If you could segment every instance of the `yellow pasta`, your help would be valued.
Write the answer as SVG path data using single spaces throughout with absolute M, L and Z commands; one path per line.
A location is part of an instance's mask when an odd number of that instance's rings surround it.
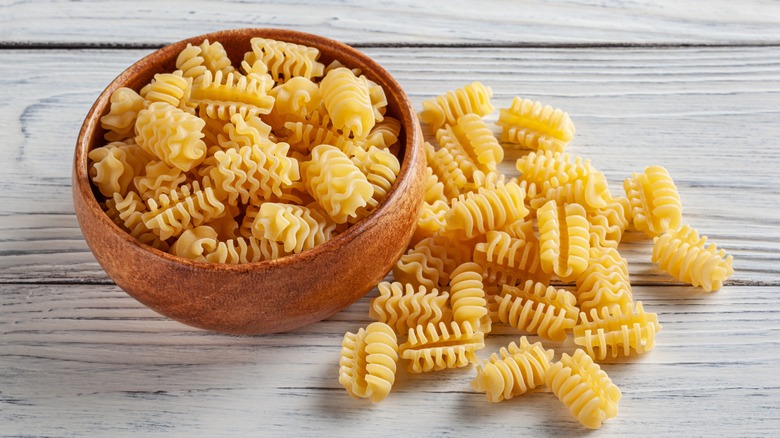
M 284 127 L 290 134 L 285 139 L 291 146 L 295 150 L 304 153 L 309 153 L 316 146 L 323 144 L 333 145 L 345 152 L 350 151 L 354 148 L 354 142 L 346 136 L 326 127 L 325 127 L 315 121 L 307 120 L 284 122 Z
M 520 330 L 535 333 L 544 338 L 559 342 L 566 338 L 566 330 L 570 330 L 575 326 L 578 316 L 578 310 L 576 306 L 576 297 L 568 291 L 528 280 L 520 287 L 504 285 L 501 294 L 495 298 L 497 305 L 497 310 L 493 316 L 494 320 L 506 323 Z
M 668 230 L 676 230 L 682 226 L 682 210 L 680 197 L 673 181 L 667 170 L 660 166 L 647 166 L 642 174 L 634 173 L 632 177 L 624 180 L 624 186 L 630 205 L 634 225 L 638 230 L 642 231 L 650 237 L 656 237 Z
M 461 238 L 470 239 L 486 233 L 491 230 L 499 229 L 525 217 L 529 213 L 524 204 L 524 191 L 516 184 L 511 182 L 504 184 L 499 183 L 492 189 L 481 188 L 475 193 L 471 192 L 460 196 L 452 201 L 452 207 L 446 217 L 446 231 Z
M 204 40 L 200 45 L 194 46 L 190 44 L 178 55 L 176 63 L 176 68 L 182 71 L 184 77 L 196 80 L 203 76 L 207 71 L 213 74 L 220 72 L 225 75 L 229 74 L 235 70 L 232 65 L 222 44 L 218 42 L 210 43 L 209 40 Z
M 376 123 L 374 112 L 367 83 L 354 75 L 349 69 L 341 68 L 330 71 L 322 80 L 320 86 L 324 104 L 335 128 L 340 130 L 357 138 L 363 138 L 367 136 Z
M 466 114 L 458 118 L 453 130 L 462 145 L 464 145 L 467 151 L 483 172 L 495 172 L 497 165 L 503 161 L 504 151 L 488 126 L 478 114 Z
M 699 237 L 698 232 L 686 224 L 678 230 L 667 231 L 654 239 L 652 261 L 675 278 L 686 283 L 702 288 L 708 292 L 720 290 L 724 281 L 733 274 L 733 257 L 726 254 L 724 249 L 719 250 L 714 243 L 707 244 L 707 236 Z
M 189 101 L 192 87 L 192 79 L 183 77 L 180 69 L 173 73 L 163 73 L 155 75 L 144 96 L 146 106 L 155 102 L 164 102 L 170 105 L 194 114 L 195 105 L 191 105 Z
M 388 150 L 371 146 L 366 150 L 359 148 L 353 149 L 351 157 L 352 161 L 366 177 L 367 181 L 371 184 L 373 191 L 371 198 L 367 200 L 367 204 L 364 211 L 358 212 L 358 217 L 364 217 L 378 205 L 386 196 L 400 171 L 400 163 L 397 157 Z
M 446 203 L 450 200 L 444 195 L 444 184 L 439 180 L 438 175 L 434 173 L 432 168 L 429 165 L 426 169 L 426 177 L 424 203 L 433 204 L 439 201 Z
M 372 146 L 379 148 L 389 148 L 398 142 L 401 129 L 400 121 L 392 117 L 387 116 L 382 121 L 375 124 L 364 141 L 356 141 L 357 145 L 366 149 Z
M 142 199 L 145 201 L 151 198 L 157 199 L 163 194 L 169 194 L 186 182 L 187 177 L 179 168 L 168 166 L 165 162 L 155 160 L 147 163 L 144 172 L 142 176 L 136 176 L 133 180 L 134 185 Z
M 93 182 L 101 193 L 107 197 L 111 197 L 115 192 L 124 195 L 130 190 L 134 189 L 134 177 L 142 171 L 143 161 L 152 158 L 133 143 L 113 142 L 105 146 L 93 149 L 88 155 L 90 162 L 89 174 Z
M 566 144 L 572 140 L 575 132 L 575 127 L 568 114 L 559 109 L 523 98 L 515 97 L 510 107 L 501 109 L 497 124 L 502 127 L 502 141 L 541 151 L 555 151 L 560 152 L 564 150 Z
M 477 81 L 469 85 L 448 92 L 433 99 L 424 101 L 422 105 L 423 109 L 419 114 L 420 120 L 424 123 L 428 124 L 433 132 L 437 131 L 444 124 L 455 124 L 458 118 L 466 114 L 475 114 L 481 117 L 493 112 L 494 108 L 490 101 L 492 90 Z
M 122 87 L 113 92 L 109 100 L 110 104 L 109 113 L 100 119 L 101 127 L 106 130 L 104 137 L 107 141 L 115 141 L 124 140 L 132 137 L 137 115 L 144 107 L 144 99 L 132 89 Z
M 458 138 L 450 125 L 446 125 L 436 132 L 436 138 L 442 150 L 447 150 L 458 167 L 467 179 L 472 181 L 474 172 L 483 169 L 490 170 L 485 167 L 479 168 L 476 160 L 468 153 L 467 148 Z
M 468 181 L 462 170 L 461 170 L 457 162 L 448 149 L 442 148 L 437 151 L 431 143 L 425 142 L 424 148 L 428 165 L 432 172 L 443 185 L 443 192 L 448 201 L 452 199 L 457 198 L 465 187 Z
M 205 223 L 205 225 L 210 227 L 215 230 L 220 241 L 225 241 L 242 237 L 239 233 L 240 224 L 237 222 L 236 217 L 240 216 L 241 210 L 239 207 L 227 206 L 227 212 L 221 216 Z
M 267 239 L 284 244 L 284 251 L 292 253 L 298 253 L 323 243 L 328 240 L 333 232 L 335 225 L 316 209 L 303 206 L 266 202 L 261 205 L 252 225 L 252 235 L 257 239 Z
M 168 250 L 168 244 L 149 228 L 143 219 L 144 216 L 147 212 L 146 206 L 138 195 L 134 192 L 129 192 L 125 197 L 115 192 L 113 199 L 107 200 L 107 204 L 110 203 L 110 208 L 116 211 L 118 222 L 129 234 L 139 241 L 150 246 L 158 249 L 164 251 Z
M 563 278 L 571 278 L 580 275 L 588 266 L 590 243 L 589 224 L 585 216 L 585 212 L 580 204 L 568 204 L 564 206 L 558 207 L 555 201 L 550 201 L 537 211 L 537 218 L 539 227 L 540 255 L 542 269 L 548 273 L 554 273 Z
M 577 304 L 586 316 L 593 310 L 599 310 L 606 307 L 622 306 L 633 303 L 632 291 L 629 277 L 627 261 L 621 257 L 615 248 L 592 247 L 590 251 L 590 258 L 588 267 L 576 278 L 577 292 Z
M 474 261 L 483 267 L 486 278 L 492 282 L 514 284 L 520 281 L 531 280 L 545 283 L 549 282 L 551 276 L 541 269 L 539 254 L 539 246 L 537 240 L 514 238 L 505 232 L 492 230 L 486 234 L 486 242 L 477 243 L 473 255 Z
M 616 248 L 620 242 L 624 232 L 627 228 L 629 224 L 629 219 L 627 215 L 629 212 L 629 200 L 625 197 L 618 197 L 611 200 L 606 207 L 599 209 L 587 211 L 586 216 L 590 225 L 591 247 L 607 247 Z
M 171 167 L 176 167 L 186 172 L 190 170 L 202 162 L 206 155 L 206 145 L 202 140 L 203 136 L 202 132 L 205 122 L 196 116 L 183 111 L 164 102 L 155 102 L 139 112 L 136 123 L 136 135 L 135 140 L 144 150 L 162 160 Z
M 442 321 L 450 323 L 452 312 L 448 305 L 449 294 L 438 290 L 434 288 L 429 290 L 423 286 L 419 286 L 416 290 L 412 284 L 382 282 L 378 284 L 379 295 L 370 302 L 369 317 L 377 321 L 385 323 L 392 327 L 397 334 L 405 335 L 410 328 L 431 323 L 436 324 Z
M 394 278 L 398 281 L 424 287 L 431 289 L 445 287 L 449 284 L 451 272 L 459 265 L 469 260 L 471 253 L 470 249 L 459 242 L 440 235 L 423 239 L 399 259 L 393 269 Z
M 233 73 L 223 74 L 221 70 L 213 74 L 207 70 L 193 85 L 191 95 L 191 101 L 199 106 L 200 114 L 213 118 L 230 121 L 233 115 L 238 114 L 245 119 L 269 113 L 274 104 L 274 98 L 266 93 L 264 85 L 256 80 Z
M 526 156 L 517 160 L 516 167 L 522 174 L 519 179 L 536 186 L 536 192 L 545 199 L 539 203 L 555 200 L 559 203 L 578 203 L 588 210 L 606 207 L 612 198 L 604 174 L 593 167 L 589 160 L 584 160 L 578 156 L 573 163 L 569 154 L 548 151 L 543 153 L 532 152 Z M 536 209 L 541 205 L 532 205 Z
M 551 365 L 546 374 L 546 383 L 558 399 L 569 408 L 573 416 L 589 429 L 597 429 L 601 427 L 603 421 L 615 417 L 618 412 L 618 403 L 622 396 L 620 391 L 603 370 L 582 350 L 578 349 L 572 357 L 564 353 L 559 361 Z
M 417 373 L 443 370 L 443 369 L 463 367 L 477 361 L 475 352 L 484 348 L 484 332 L 475 331 L 468 322 L 460 324 L 452 322 L 449 326 L 441 321 L 438 325 L 431 323 L 426 326 L 419 326 L 409 330 L 407 341 L 398 347 L 401 357 L 410 361 L 408 368 L 409 372 Z
M 495 353 L 491 354 L 490 358 L 477 365 L 477 375 L 470 385 L 476 390 L 486 393 L 487 400 L 496 403 L 513 398 L 544 384 L 546 373 L 550 366 L 553 355 L 553 350 L 545 350 L 540 342 L 530 344 L 525 336 L 522 336 L 518 347 L 514 342 L 500 349 L 500 357 Z
M 417 226 L 410 243 L 415 244 L 426 238 L 432 237 L 446 226 L 446 215 L 449 210 L 449 205 L 443 201 L 439 200 L 432 203 L 424 202 L 420 210 L 417 222 Z
M 379 322 L 375 322 L 359 330 L 357 334 L 346 332 L 342 344 L 339 374 L 339 381 L 351 396 L 357 398 L 368 398 L 373 402 L 378 402 L 385 398 L 389 393 L 395 380 L 396 366 L 398 359 L 398 348 L 396 335 L 388 325 Z
M 317 48 L 292 43 L 256 37 L 250 40 L 252 51 L 247 53 L 244 60 L 251 65 L 260 59 L 267 67 L 269 72 L 275 81 L 283 83 L 295 77 L 303 77 L 307 79 L 317 78 L 323 75 L 324 65 L 316 61 L 320 54 Z
M 484 288 L 482 281 L 482 267 L 474 262 L 468 262 L 462 264 L 452 271 L 450 282 L 450 297 L 453 321 L 457 323 L 468 322 L 473 329 L 487 333 L 491 331 L 491 320 L 488 311 Z
M 294 77 L 272 89 L 269 94 L 275 99 L 275 110 L 281 115 L 286 115 L 290 114 L 303 117 L 317 109 L 322 104 L 322 97 L 319 86 L 306 77 Z
M 191 188 L 186 185 L 168 195 L 164 194 L 158 199 L 151 199 L 147 201 L 148 211 L 142 215 L 143 223 L 163 240 L 180 235 L 187 228 L 196 227 L 220 216 L 225 212 L 225 205 L 217 199 L 206 178 L 202 189 L 197 181 L 193 182 Z
M 595 360 L 603 360 L 608 357 L 615 358 L 620 356 L 627 357 L 653 350 L 655 343 L 655 335 L 661 328 L 656 313 L 645 313 L 641 301 L 637 301 L 635 307 L 632 302 L 622 306 L 602 307 L 600 314 L 596 309 L 592 309 L 588 318 L 583 312 L 580 318 L 580 323 L 574 327 L 574 342 L 579 345 Z
M 355 218 L 359 209 L 367 206 L 374 193 L 374 187 L 356 165 L 337 147 L 323 144 L 312 149 L 311 160 L 301 164 L 301 169 L 307 189 L 318 203 L 336 223 L 346 223 L 350 218 Z

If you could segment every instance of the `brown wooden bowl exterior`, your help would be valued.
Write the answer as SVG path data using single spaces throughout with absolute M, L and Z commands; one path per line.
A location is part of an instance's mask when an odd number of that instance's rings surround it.
M 100 95 L 85 119 L 76 146 L 72 186 L 76 214 L 85 239 L 99 263 L 119 287 L 148 307 L 170 318 L 195 327 L 231 334 L 259 334 L 286 331 L 323 319 L 355 302 L 380 281 L 404 251 L 413 233 L 424 190 L 425 158 L 422 147 L 422 132 L 408 97 L 388 72 L 365 55 L 343 44 L 323 37 L 294 31 L 274 29 L 237 29 L 201 35 L 164 47 L 135 63 L 113 81 Z M 336 58 L 349 67 L 359 67 L 372 80 L 384 87 L 388 101 L 388 113 L 400 119 L 403 129 L 399 138 L 401 169 L 393 188 L 373 213 L 330 241 L 313 249 L 277 260 L 239 265 L 215 264 L 192 261 L 171 255 L 142 244 L 114 224 L 102 210 L 88 176 L 88 152 L 105 144 L 99 118 L 106 113 L 111 92 L 122 86 L 137 90 L 150 81 L 155 73 L 174 71 L 176 55 L 189 43 L 199 44 L 205 39 L 222 43 L 235 65 L 249 49 L 251 37 L 263 37 L 317 47 L 325 64 Z

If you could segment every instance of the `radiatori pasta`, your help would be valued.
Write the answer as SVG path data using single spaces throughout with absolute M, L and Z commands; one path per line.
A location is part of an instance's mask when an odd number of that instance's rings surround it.
M 180 257 L 211 263 L 248 263 L 274 259 L 307 250 L 320 245 L 372 213 L 389 193 L 401 168 L 398 155 L 402 124 L 387 109 L 385 90 L 356 69 L 349 69 L 336 59 L 326 71 L 317 48 L 255 37 L 248 52 L 240 59 L 231 60 L 222 44 L 214 40 L 188 46 L 177 55 L 175 71 L 157 73 L 149 84 L 137 90 L 121 88 L 112 93 L 107 113 L 101 119 L 106 144 L 89 152 L 89 173 L 97 192 L 106 199 L 101 203 L 112 221 L 141 242 Z M 444 197 L 425 221 L 432 235 L 442 224 L 449 206 Z
M 563 152 L 573 140 L 575 128 L 567 113 L 541 103 L 515 97 L 510 107 L 501 110 L 497 125 L 502 128 L 501 143 L 483 117 L 492 111 L 490 88 L 476 82 L 425 102 L 419 116 L 431 142 L 423 144 L 428 166 L 425 178 L 425 197 L 412 241 L 393 269 L 394 282 L 383 282 L 369 309 L 369 318 L 391 325 L 398 337 L 400 359 L 414 374 L 468 366 L 476 362 L 489 334 L 513 332 L 579 347 L 573 355 L 565 354 L 553 364 L 554 351 L 526 338 L 483 357 L 471 386 L 493 403 L 516 397 L 546 385 L 584 426 L 595 429 L 616 415 L 621 392 L 596 362 L 642 354 L 654 349 L 661 325 L 657 314 L 645 310 L 641 301 L 634 301 L 628 263 L 618 251 L 624 233 L 632 227 L 655 240 L 651 260 L 675 278 L 710 291 L 719 289 L 732 273 L 732 258 L 683 222 L 680 198 L 667 170 L 654 165 L 624 181 L 625 196 L 610 191 L 606 177 L 589 160 Z M 516 174 L 501 173 L 505 149 L 531 149 L 515 161 Z M 388 183 L 385 160 L 375 173 L 365 172 L 377 193 Z M 358 153 L 351 159 L 359 166 L 369 162 Z M 332 132 L 318 132 L 315 136 L 332 137 Z M 352 139 L 354 143 L 366 147 L 367 141 Z M 389 128 L 382 138 L 395 138 Z M 367 103 L 360 112 L 368 118 Z M 334 145 L 343 149 L 344 140 Z M 311 149 L 303 142 L 300 150 Z

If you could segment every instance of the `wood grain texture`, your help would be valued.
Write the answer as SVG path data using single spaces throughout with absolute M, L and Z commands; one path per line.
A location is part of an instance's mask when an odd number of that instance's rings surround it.
M 382 2 L 343 0 L 281 2 L 277 1 L 248 2 L 239 0 L 215 2 L 203 0 L 157 2 L 152 0 L 75 2 L 63 0 L 39 1 L 21 0 L 0 3 L 0 45 L 161 45 L 203 33 L 231 28 L 250 27 L 279 27 L 310 32 L 356 44 L 565 44 L 578 45 L 603 44 L 780 44 L 780 4 L 769 0 L 750 0 L 735 2 L 727 0 L 708 1 L 705 5 L 695 1 L 665 1 L 599 2 L 534 0 L 521 2 L 503 1 L 455 2 L 445 0 Z
M 395 75 L 418 109 L 422 100 L 478 79 L 493 88 L 495 107 L 507 106 L 517 94 L 567 109 L 578 128 L 570 152 L 590 158 L 607 175 L 614 193 L 622 193 L 622 179 L 652 163 L 668 167 L 682 195 L 685 220 L 735 256 L 735 273 L 729 284 L 780 285 L 780 181 L 780 148 L 775 140 L 780 137 L 780 47 L 753 48 L 613 49 L 507 49 L 373 48 L 364 50 Z M 70 168 L 78 127 L 93 101 L 108 81 L 149 50 L 16 50 L 0 52 L 0 131 L 3 135 L 0 145 L 0 193 L 0 282 L 45 282 L 104 283 L 109 282 L 84 243 L 74 217 L 70 189 Z M 632 280 L 641 284 L 669 283 L 670 278 L 649 264 L 651 244 L 638 233 L 629 233 L 621 249 L 630 261 Z M 509 154 L 501 169 L 512 175 L 517 154 Z M 18 71 L 30 72 L 20 78 Z
M 368 301 L 375 292 L 330 319 L 282 335 L 235 337 L 201 332 L 162 318 L 112 286 L 4 285 L 0 300 L 0 426 L 1 435 L 109 435 L 139 433 L 211 436 L 226 434 L 362 436 L 378 432 L 382 435 L 435 436 L 453 435 L 510 436 L 585 435 L 585 431 L 547 389 L 498 404 L 489 403 L 468 385 L 476 372 L 472 368 L 409 376 L 402 363 L 393 392 L 380 405 L 350 398 L 337 382 L 338 359 L 342 334 L 368 324 Z M 651 429 L 654 435 L 758 436 L 775 434 L 780 426 L 780 376 L 775 372 L 780 358 L 777 341 L 780 330 L 777 288 L 732 286 L 712 295 L 693 294 L 690 287 L 638 287 L 633 292 L 658 316 L 662 326 L 655 350 L 637 359 L 603 366 L 623 393 L 618 416 L 587 436 L 645 436 Z M 497 327 L 478 357 L 483 358 L 520 336 L 510 327 Z M 574 351 L 572 341 L 544 344 L 560 353 Z

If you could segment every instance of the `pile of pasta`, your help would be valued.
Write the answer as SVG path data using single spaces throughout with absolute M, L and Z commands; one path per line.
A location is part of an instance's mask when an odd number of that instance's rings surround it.
M 234 66 L 220 42 L 189 45 L 178 55 L 175 72 L 158 74 L 140 92 L 119 87 L 110 97 L 110 112 L 100 119 L 108 144 L 90 151 L 90 175 L 97 190 L 106 198 L 103 208 L 114 222 L 144 244 L 189 259 L 219 263 L 244 263 L 273 259 L 307 250 L 328 240 L 367 215 L 382 201 L 400 170 L 397 141 L 401 128 L 400 121 L 386 114 L 387 100 L 383 88 L 354 69 L 348 69 L 336 60 L 327 66 L 317 61 L 320 54 L 317 48 L 255 37 L 239 66 Z
M 672 178 L 662 166 L 651 166 L 624 181 L 625 196 L 611 194 L 605 176 L 587 160 L 565 153 L 576 127 L 565 111 L 517 97 L 508 108 L 501 109 L 497 124 L 501 127 L 500 141 L 482 118 L 492 112 L 491 89 L 477 82 L 424 102 L 419 117 L 435 135 L 438 147 L 425 143 L 428 162 L 425 199 L 410 248 L 393 267 L 395 282 L 381 282 L 378 296 L 370 303 L 370 317 L 377 321 L 343 338 L 339 380 L 350 395 L 380 401 L 391 391 L 399 358 L 408 361 L 408 371 L 415 373 L 462 367 L 478 362 L 477 353 L 495 323 L 509 325 L 523 333 L 558 342 L 572 335 L 578 350 L 553 362 L 554 352 L 538 342 L 531 344 L 525 336 L 485 358 L 476 368 L 473 389 L 486 393 L 488 401 L 499 402 L 546 385 L 584 426 L 596 428 L 617 414 L 621 392 L 599 365 L 600 361 L 646 353 L 654 348 L 656 334 L 661 328 L 657 316 L 633 298 L 627 262 L 616 249 L 629 225 L 654 239 L 653 262 L 676 278 L 709 291 L 717 290 L 732 273 L 732 259 L 682 221 L 681 200 Z M 496 171 L 507 147 L 531 150 L 515 162 L 519 175 L 511 177 Z M 575 287 L 554 286 L 569 283 Z

